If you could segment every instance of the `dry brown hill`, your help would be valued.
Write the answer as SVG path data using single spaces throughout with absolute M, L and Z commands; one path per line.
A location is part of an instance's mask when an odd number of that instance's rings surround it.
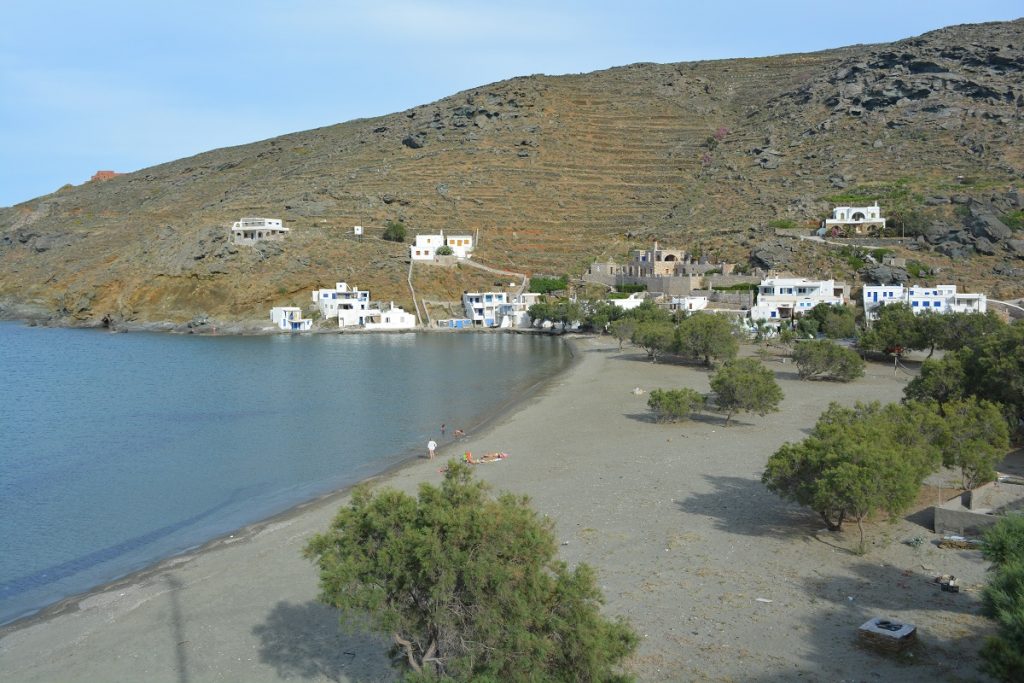
M 410 231 L 478 231 L 478 260 L 494 266 L 534 273 L 580 272 L 593 257 L 618 256 L 652 238 L 745 261 L 774 219 L 811 225 L 825 216 L 831 201 L 878 197 L 923 232 L 918 257 L 965 281 L 1019 296 L 1023 268 L 1011 233 L 983 242 L 969 223 L 980 208 L 1014 228 L 1022 207 L 1015 189 L 1024 175 L 1024 19 L 1012 22 L 951 27 L 896 43 L 772 57 L 673 64 L 638 64 L 582 75 L 521 77 L 477 88 L 410 110 L 209 152 L 98 182 L 92 182 L 0 210 L 0 306 L 7 316 L 51 315 L 69 323 L 93 323 L 106 316 L 132 321 L 187 320 L 200 312 L 222 319 L 264 318 L 270 305 L 305 302 L 310 288 L 344 279 L 372 289 L 374 297 L 408 303 L 406 247 L 378 239 L 385 221 L 402 220 Z M 231 222 L 248 215 L 280 216 L 293 231 L 284 243 L 256 248 L 230 246 L 226 237 Z M 808 248 L 810 264 L 841 273 L 844 262 Z M 437 273 L 438 295 L 458 290 L 463 281 L 458 275 Z M 355 224 L 371 226 L 362 242 L 350 236 Z M 417 275 L 421 286 L 430 287 L 431 276 Z

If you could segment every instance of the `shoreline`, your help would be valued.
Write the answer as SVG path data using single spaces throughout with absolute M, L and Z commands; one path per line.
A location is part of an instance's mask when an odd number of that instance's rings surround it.
M 568 372 L 561 372 L 430 461 L 420 457 L 369 481 L 413 494 L 421 482 L 439 483 L 446 458 L 464 450 L 509 452 L 509 459 L 475 467 L 476 477 L 500 491 L 529 496 L 536 511 L 552 520 L 561 559 L 571 567 L 584 562 L 596 569 L 607 615 L 629 618 L 641 639 L 640 649 L 627 665 L 639 680 L 859 680 L 867 670 L 887 680 L 928 681 L 979 677 L 976 652 L 992 625 L 981 616 L 977 588 L 984 582 L 986 565 L 976 551 L 948 552 L 928 543 L 911 546 L 901 541 L 914 536 L 935 539 L 912 514 L 891 524 L 870 523 L 867 554 L 852 553 L 858 532 L 826 533 L 813 513 L 786 503 L 766 491 L 759 479 L 766 459 L 781 443 L 802 439 L 828 401 L 898 400 L 907 380 L 883 364 L 869 364 L 866 377 L 849 384 L 800 381 L 789 363 L 767 362 L 786 394 L 780 414 L 738 417 L 726 429 L 716 414 L 677 424 L 654 424 L 645 403 L 652 388 L 685 386 L 706 392 L 709 373 L 698 366 L 650 363 L 641 351 L 601 339 L 576 337 Z M 94 680 L 117 681 L 244 680 L 258 682 L 301 678 L 314 681 L 393 680 L 385 639 L 365 633 L 339 631 L 337 613 L 317 602 L 317 571 L 301 554 L 310 535 L 326 530 L 347 492 L 338 490 L 189 555 L 172 560 L 85 597 L 62 613 L 0 633 L 0 658 L 8 681 Z M 878 614 L 916 623 L 921 644 L 912 662 L 886 658 L 855 647 L 856 627 Z M 960 576 L 965 591 L 956 595 L 940 592 L 932 573 Z
M 250 540 L 265 528 L 273 524 L 286 521 L 322 505 L 337 504 L 348 496 L 355 487 L 365 484 L 379 484 L 426 459 L 421 455 L 410 455 L 377 473 L 353 483 L 294 505 L 285 510 L 209 540 L 204 543 L 160 559 L 145 567 L 138 569 L 79 593 L 65 597 L 34 612 L 0 625 L 0 641 L 9 634 L 75 611 L 81 602 L 97 595 L 139 582 L 189 559 L 231 544 Z M 467 426 L 467 438 L 453 439 L 439 446 L 435 462 L 440 462 L 442 457 L 456 445 L 467 440 L 470 434 L 484 432 L 498 420 L 507 415 L 513 413 L 536 396 L 545 386 L 571 371 L 579 359 L 575 339 L 563 338 L 561 342 L 569 348 L 570 360 L 559 371 L 534 383 L 512 398 L 499 404 L 489 411 L 480 415 L 477 421 Z M 455 452 L 450 457 L 458 457 Z

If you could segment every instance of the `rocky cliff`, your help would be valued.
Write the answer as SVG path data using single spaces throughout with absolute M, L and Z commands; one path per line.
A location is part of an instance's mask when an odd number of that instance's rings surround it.
M 227 320 L 263 318 L 271 305 L 305 302 L 310 288 L 344 279 L 372 290 L 375 299 L 406 301 L 407 247 L 378 239 L 387 220 L 402 220 L 411 234 L 441 230 L 478 233 L 478 259 L 493 266 L 535 273 L 579 272 L 591 258 L 618 256 L 653 239 L 743 262 L 768 238 L 769 225 L 814 226 L 835 203 L 877 200 L 911 238 L 912 255 L 965 285 L 990 288 L 1003 296 L 1022 295 L 1021 184 L 1024 173 L 1024 19 L 1013 22 L 950 27 L 901 42 L 764 58 L 669 64 L 637 64 L 584 75 L 523 77 L 483 86 L 410 110 L 210 152 L 53 193 L 0 211 L 0 307 L 7 316 L 41 315 L 72 324 L 93 324 L 103 319 L 187 321 L 199 313 Z M 292 232 L 284 242 L 237 248 L 229 243 L 228 228 L 241 216 L 281 217 Z M 854 266 L 819 247 L 801 246 L 800 267 L 850 277 Z M 438 274 L 447 289 L 458 290 L 460 280 Z M 368 227 L 362 241 L 350 234 L 356 224 Z M 431 276 L 420 274 L 420 286 L 431 289 Z

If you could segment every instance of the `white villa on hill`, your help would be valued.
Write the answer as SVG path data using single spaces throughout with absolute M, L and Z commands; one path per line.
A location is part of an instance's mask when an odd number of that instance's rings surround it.
M 928 311 L 938 313 L 984 313 L 987 309 L 987 298 L 985 294 L 957 293 L 956 285 L 914 286 L 905 289 L 902 285 L 865 285 L 863 289 L 863 301 L 866 318 L 871 321 L 877 319 L 879 307 L 895 303 L 905 303 L 910 306 L 913 313 L 918 314 Z
M 416 234 L 414 242 L 410 246 L 410 258 L 415 261 L 424 261 L 435 260 L 436 250 L 442 246 L 447 246 L 452 249 L 453 255 L 459 258 L 468 258 L 473 250 L 473 237 L 469 235 L 450 235 L 446 237 L 442 231 L 438 234 Z
M 239 244 L 252 245 L 259 241 L 268 240 L 282 240 L 289 232 L 289 228 L 284 227 L 280 219 L 260 218 L 243 218 L 233 224 L 231 230 L 233 244 Z
M 886 219 L 881 216 L 880 208 L 876 202 L 873 206 L 857 207 L 840 206 L 833 209 L 831 217 L 824 220 L 819 233 L 823 235 L 840 236 L 858 236 L 876 234 L 884 231 L 886 226 Z
M 273 307 L 270 316 L 272 321 L 279 329 L 291 331 L 309 331 L 312 327 L 312 319 L 302 318 L 300 307 Z
M 466 313 L 466 317 L 472 320 L 474 325 L 492 327 L 497 326 L 501 320 L 499 310 L 502 306 L 510 303 L 506 292 L 465 292 L 462 297 L 463 305 Z
M 340 327 L 364 325 L 370 305 L 370 295 L 368 290 L 360 290 L 343 282 L 338 282 L 333 289 L 312 290 L 312 299 L 325 319 L 338 317 Z
M 750 312 L 750 318 L 755 321 L 761 320 L 771 323 L 775 323 L 799 317 L 819 304 L 841 305 L 845 304 L 844 284 L 829 280 L 814 281 L 803 278 L 770 278 L 762 281 L 758 287 L 756 302 Z

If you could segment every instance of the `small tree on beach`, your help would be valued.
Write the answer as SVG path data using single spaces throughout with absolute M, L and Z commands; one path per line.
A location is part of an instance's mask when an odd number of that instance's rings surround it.
M 620 318 L 610 323 L 609 330 L 612 335 L 619 342 L 619 350 L 621 351 L 623 343 L 631 339 L 636 330 L 636 321 L 630 318 Z
M 972 489 L 996 478 L 996 465 L 1005 457 L 1010 445 L 1008 424 L 999 406 L 990 402 L 970 397 L 966 399 L 948 402 L 941 407 L 943 419 L 939 422 L 943 430 L 941 438 L 936 440 L 941 452 L 944 466 L 960 468 L 963 488 Z
M 810 340 L 799 343 L 793 351 L 792 356 L 798 368 L 800 379 L 824 378 L 842 382 L 849 382 L 864 375 L 864 362 L 855 351 L 841 346 L 830 340 L 824 340 Z
M 644 348 L 652 362 L 656 362 L 659 356 L 672 348 L 674 341 L 674 327 L 672 323 L 666 322 L 649 321 L 638 323 L 632 337 L 633 343 Z
M 703 404 L 704 398 L 699 392 L 688 388 L 670 390 L 655 389 L 651 391 L 648 400 L 648 407 L 654 413 L 657 422 L 675 422 L 681 419 L 686 419 L 698 408 Z
M 772 373 L 755 358 L 742 358 L 728 362 L 711 377 L 710 386 L 715 395 L 715 404 L 727 414 L 725 423 L 727 427 L 732 416 L 738 412 L 753 412 L 763 416 L 771 412 L 776 412 L 783 397 L 783 393 Z
M 731 322 L 723 315 L 698 312 L 684 319 L 677 328 L 675 333 L 674 350 L 681 355 L 696 359 L 702 359 L 705 365 L 711 366 L 713 360 L 732 360 L 738 352 L 738 345 Z
M 761 480 L 769 489 L 783 498 L 808 507 L 817 512 L 830 530 L 840 530 L 845 520 L 854 519 L 860 532 L 860 548 L 864 548 L 863 521 L 878 509 L 895 515 L 905 510 L 915 499 L 925 477 L 939 467 L 939 452 L 931 445 L 935 434 L 941 433 L 936 414 L 918 406 L 882 405 L 877 402 L 846 408 L 834 403 L 820 416 L 810 436 L 799 443 L 786 443 L 769 458 Z
M 485 483 L 473 481 L 469 467 L 450 460 L 442 485 L 421 484 L 417 498 L 389 488 L 372 494 L 367 486 L 356 489 L 350 504 L 339 511 L 329 531 L 311 539 L 305 554 L 320 566 L 320 600 L 341 610 L 343 623 L 358 627 L 366 623 L 394 640 L 393 654 L 412 680 L 532 681 L 537 680 L 624 681 L 618 665 L 637 647 L 638 637 L 624 621 L 604 619 L 599 610 L 602 598 L 592 569 L 582 563 L 572 570 L 557 559 L 552 523 L 531 509 L 526 498 L 506 493 L 494 499 Z

